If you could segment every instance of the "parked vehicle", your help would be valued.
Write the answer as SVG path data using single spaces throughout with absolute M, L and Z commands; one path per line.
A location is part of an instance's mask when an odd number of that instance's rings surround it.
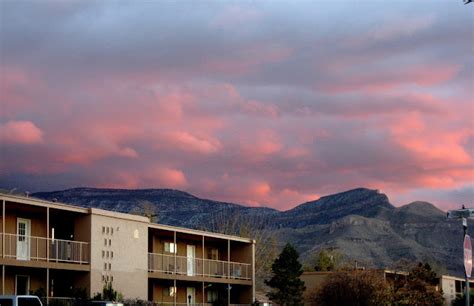
M 109 301 L 91 301 L 91 306 L 124 306 L 124 304 L 122 303 L 115 302 Z M 0 306 L 4 306 L 2 305 L 0 305 Z
M 41 301 L 37 296 L 29 295 L 0 295 L 0 306 L 43 306 L 42 302 Z

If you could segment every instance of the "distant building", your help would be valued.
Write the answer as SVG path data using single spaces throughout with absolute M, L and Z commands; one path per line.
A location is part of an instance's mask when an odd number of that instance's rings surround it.
M 183 304 L 211 303 L 218 300 L 233 304 L 249 304 L 255 300 L 255 241 L 244 238 L 150 223 L 149 219 L 145 217 L 91 208 L 84 208 L 19 196 L 0 194 L 2 209 L 0 243 L 1 282 L 0 289 L 2 294 L 25 294 L 44 291 L 48 298 L 69 297 L 75 289 L 82 288 L 91 296 L 101 291 L 105 282 L 112 282 L 114 289 L 120 291 L 127 298 L 136 298 L 160 303 Z

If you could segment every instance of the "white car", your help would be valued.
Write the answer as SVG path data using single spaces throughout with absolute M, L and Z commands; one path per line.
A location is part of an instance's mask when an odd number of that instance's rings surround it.
M 37 296 L 27 295 L 0 295 L 0 306 L 43 306 L 42 302 L 41 301 Z

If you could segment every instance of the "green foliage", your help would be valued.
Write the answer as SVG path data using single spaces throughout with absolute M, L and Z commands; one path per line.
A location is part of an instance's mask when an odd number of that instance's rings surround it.
M 317 271 L 335 271 L 338 267 L 342 258 L 342 254 L 339 252 L 335 250 L 326 249 L 322 249 L 317 253 L 315 258 L 314 261 L 314 270 Z
M 321 287 L 309 294 L 309 301 L 311 305 L 326 306 L 338 305 L 355 306 L 368 306 L 391 305 L 392 298 L 390 286 L 384 280 L 382 274 L 375 271 L 369 271 L 355 270 L 353 271 L 343 271 L 332 274 L 325 281 Z
M 124 300 L 121 302 L 125 305 L 123 306 L 145 306 L 149 305 L 149 302 L 145 300 L 142 300 L 137 298 L 135 299 L 130 299 Z
M 411 270 L 405 282 L 403 283 L 394 284 L 394 298 L 396 305 L 417 305 L 421 306 L 425 305 L 440 306 L 444 304 L 444 300 L 442 292 L 436 290 L 436 286 L 438 285 L 438 276 L 431 268 L 429 264 L 425 263 L 426 264 L 419 263 L 416 267 Z
M 422 264 L 423 263 L 419 263 L 416 267 L 412 269 L 408 277 L 409 280 L 420 280 L 430 285 L 435 286 L 438 284 L 438 280 L 439 278 L 437 274 L 432 270 L 430 265 L 428 263 Z
M 37 296 L 41 298 L 46 297 L 46 290 L 43 288 L 41 287 L 39 288 L 34 291 L 30 290 L 30 292 L 29 293 L 33 295 Z
M 437 291 L 437 287 L 439 279 L 437 275 L 431 268 L 429 264 L 424 264 L 420 263 L 412 269 L 408 275 L 396 275 L 391 282 L 385 281 L 381 271 L 363 271 L 359 270 L 351 271 L 342 271 L 331 274 L 326 280 L 321 287 L 312 292 L 308 296 L 311 305 L 325 306 L 328 305 L 346 305 L 350 306 L 395 305 L 440 306 L 444 304 L 444 299 L 441 291 Z
M 271 287 L 272 291 L 266 295 L 271 299 L 271 300 L 280 305 L 288 305 L 294 306 L 303 305 L 303 293 L 305 289 L 304 282 L 299 278 L 303 272 L 301 263 L 298 261 L 299 255 L 297 251 L 288 243 L 275 261 L 272 266 L 273 277 L 269 280 L 265 281 L 265 284 Z
M 122 301 L 123 299 L 123 295 L 119 292 L 113 289 L 112 282 L 106 282 L 103 287 L 102 292 L 103 293 L 97 293 L 93 296 L 92 300 L 96 300 L 115 301 Z

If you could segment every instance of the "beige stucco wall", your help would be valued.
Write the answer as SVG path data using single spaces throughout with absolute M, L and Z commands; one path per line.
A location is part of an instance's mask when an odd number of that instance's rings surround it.
M 92 209 L 91 220 L 91 293 L 101 292 L 104 284 L 102 276 L 106 276 L 113 277 L 113 288 L 123 294 L 124 298 L 134 298 L 147 299 L 147 277 L 148 263 L 147 259 L 148 237 L 147 218 L 132 216 L 129 219 L 121 218 L 120 214 Z M 109 258 L 102 256 L 102 251 L 109 252 Z M 103 227 L 109 228 L 109 234 L 103 232 Z M 113 258 L 111 258 L 111 252 L 113 252 Z M 107 269 L 103 268 L 106 263 Z M 113 227 L 113 234 L 110 232 Z M 107 242 L 105 246 L 104 240 Z

